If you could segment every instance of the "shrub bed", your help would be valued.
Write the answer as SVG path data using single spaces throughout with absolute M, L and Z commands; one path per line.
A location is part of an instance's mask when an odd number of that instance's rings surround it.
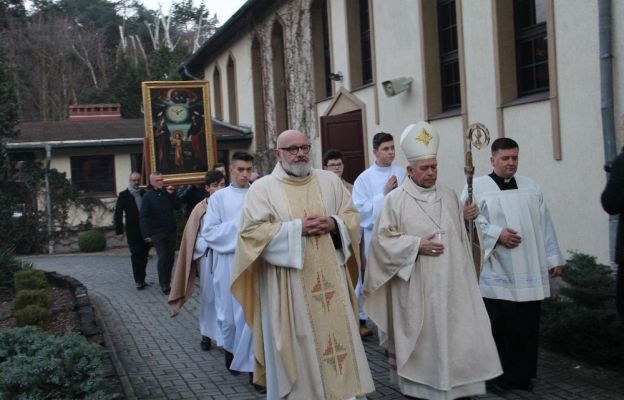
M 50 310 L 35 304 L 30 304 L 23 308 L 13 312 L 12 315 L 15 320 L 15 325 L 19 327 L 28 326 L 36 326 L 44 330 L 47 329 L 51 320 L 51 314 Z
M 11 288 L 14 283 L 14 277 L 15 273 L 23 269 L 32 269 L 32 264 L 24 262 L 16 258 L 14 254 L 13 249 L 0 247 L 0 287 L 5 288 Z
M 107 387 L 104 376 L 103 351 L 100 346 L 90 343 L 80 335 L 73 333 L 58 337 L 31 327 L 22 327 L 0 332 L 0 397 L 10 399 L 16 398 L 25 399 L 83 399 L 96 400 L 108 398 L 105 391 Z
M 29 268 L 27 269 L 22 269 L 15 272 L 13 281 L 15 290 L 18 291 L 23 290 L 27 290 L 44 289 L 48 287 L 48 282 L 44 273 L 41 271 Z
M 624 328 L 617 318 L 615 307 L 615 281 L 610 267 L 596 263 L 596 257 L 574 252 L 563 270 L 562 278 L 566 285 L 561 288 L 558 294 L 544 301 L 542 312 L 541 331 L 543 345 L 554 351 L 590 363 L 618 369 L 624 367 Z
M 12 309 L 14 312 L 22 309 L 30 305 L 36 305 L 46 309 L 50 307 L 52 302 L 52 298 L 49 289 L 45 289 L 25 290 L 18 290 L 12 303 Z

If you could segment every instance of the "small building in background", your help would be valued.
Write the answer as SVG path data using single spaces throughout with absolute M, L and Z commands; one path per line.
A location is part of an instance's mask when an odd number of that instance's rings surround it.
M 133 171 L 142 172 L 143 159 L 144 119 L 122 119 L 119 104 L 85 104 L 68 106 L 68 119 L 61 121 L 44 121 L 22 122 L 17 127 L 19 135 L 6 143 L 10 158 L 14 161 L 35 160 L 46 161 L 46 145 L 51 147 L 50 167 L 66 174 L 73 186 L 81 195 L 95 197 L 102 200 L 106 208 L 89 215 L 75 211 L 70 213 L 68 223 L 73 227 L 87 222 L 94 227 L 112 227 L 112 214 L 118 193 L 127 187 L 129 174 Z M 219 161 L 226 163 L 229 150 L 247 146 L 252 141 L 252 132 L 249 127 L 233 125 L 219 121 L 213 121 L 213 133 L 216 137 Z

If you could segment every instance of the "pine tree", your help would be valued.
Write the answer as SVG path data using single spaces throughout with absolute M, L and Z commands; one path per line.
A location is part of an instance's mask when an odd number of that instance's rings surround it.
M 6 150 L 6 145 L 7 139 L 14 138 L 18 133 L 16 129 L 18 122 L 18 105 L 9 64 L 6 58 L 6 53 L 4 43 L 0 39 L 0 175 L 0 180 L 2 180 L 2 185 L 5 185 L 11 169 Z
M 123 53 L 119 52 L 117 59 L 116 66 L 110 85 L 110 89 L 112 93 L 113 101 L 120 103 L 123 118 L 142 118 L 141 109 L 142 98 L 141 89 L 141 81 L 146 79 L 141 72 L 145 70 L 143 66 L 135 66 Z
M 18 237 L 14 233 L 21 230 L 20 221 L 12 216 L 17 209 L 17 205 L 19 201 L 19 186 L 15 182 L 13 170 L 8 154 L 6 146 L 8 139 L 14 138 L 17 134 L 16 126 L 18 122 L 18 107 L 14 89 L 10 67 L 6 57 L 4 43 L 0 39 L 0 224 L 0 246 L 12 248 L 17 244 Z

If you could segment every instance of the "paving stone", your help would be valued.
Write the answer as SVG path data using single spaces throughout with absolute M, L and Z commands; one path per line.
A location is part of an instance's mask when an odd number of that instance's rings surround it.
M 156 400 L 191 399 L 211 400 L 215 399 L 246 400 L 263 399 L 267 396 L 257 393 L 248 382 L 248 375 L 233 376 L 223 366 L 223 351 L 217 348 L 202 352 L 199 347 L 200 336 L 198 328 L 199 290 L 195 290 L 194 295 L 175 318 L 170 318 L 167 299 L 159 290 L 156 268 L 156 257 L 150 257 L 146 279 L 150 286 L 140 292 L 134 288 L 129 255 L 80 255 L 43 256 L 27 257 L 37 268 L 70 276 L 78 280 L 87 288 L 89 297 L 95 308 L 99 323 L 106 334 L 111 353 L 118 361 L 120 379 L 127 384 L 127 399 Z M 624 375 L 590 366 L 541 350 L 534 393 L 514 390 L 504 393 L 489 393 L 477 398 L 485 400 L 624 400 Z M 376 336 L 363 340 L 377 390 L 367 398 L 388 400 L 403 399 L 396 386 L 390 384 L 384 352 L 377 344 Z

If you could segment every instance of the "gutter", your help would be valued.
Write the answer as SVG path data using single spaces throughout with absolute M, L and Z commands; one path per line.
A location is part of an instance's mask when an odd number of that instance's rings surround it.
M 63 148 L 90 147 L 96 147 L 117 146 L 142 144 L 145 138 L 139 138 L 109 139 L 83 140 L 46 141 L 24 142 L 15 142 L 6 144 L 6 150 L 30 150 L 39 149 L 44 150 L 47 146 L 58 149 Z M 224 142 L 244 140 L 251 140 L 253 136 L 252 128 L 245 126 L 234 125 L 221 121 L 213 120 L 212 123 L 241 133 L 241 137 L 231 136 L 221 136 L 215 135 L 217 142 Z
M 109 139 L 87 140 L 77 140 L 55 141 L 20 142 L 6 144 L 6 148 L 10 150 L 46 149 L 47 145 L 53 148 L 91 147 L 104 146 L 115 146 L 139 144 L 143 143 L 143 138 L 129 138 L 125 139 Z
M 244 125 L 235 125 L 224 121 L 213 119 L 212 121 L 213 125 L 219 125 L 226 128 L 234 130 L 239 132 L 243 135 L 251 135 L 252 133 L 251 127 Z

